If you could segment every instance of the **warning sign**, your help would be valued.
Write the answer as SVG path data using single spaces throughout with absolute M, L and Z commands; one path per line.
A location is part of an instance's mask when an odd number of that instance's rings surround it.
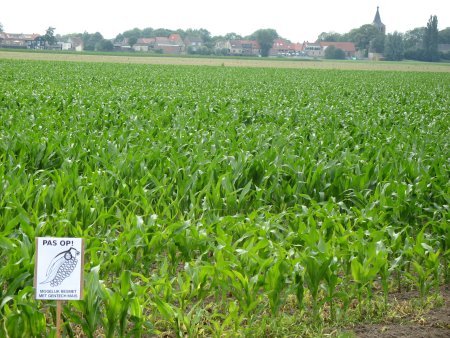
M 84 244 L 82 238 L 68 238 L 38 237 L 36 240 L 36 259 L 34 285 L 36 289 L 36 299 L 53 300 L 82 300 L 84 253 Z

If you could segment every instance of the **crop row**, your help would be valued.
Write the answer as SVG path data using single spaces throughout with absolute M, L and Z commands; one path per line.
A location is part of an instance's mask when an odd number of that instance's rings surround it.
M 203 336 L 255 333 L 271 312 L 275 319 L 290 313 L 307 323 L 342 322 L 356 301 L 360 317 L 370 312 L 373 297 L 381 296 L 387 309 L 389 292 L 415 286 L 423 297 L 449 280 L 449 129 L 450 81 L 448 74 L 264 69 L 29 62 L 1 60 L 0 65 L 0 252 L 0 333 L 13 337 L 44 335 L 54 331 L 53 306 L 33 299 L 34 238 L 38 236 L 73 236 L 86 238 L 86 299 L 66 304 L 63 311 L 67 334 L 119 336 L 170 332 L 180 335 Z M 275 320 L 275 334 L 285 334 L 280 321 Z

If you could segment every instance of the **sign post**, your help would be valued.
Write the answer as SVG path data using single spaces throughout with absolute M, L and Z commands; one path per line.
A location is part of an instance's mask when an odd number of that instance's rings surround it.
M 56 337 L 59 338 L 61 337 L 61 321 L 62 303 L 64 301 L 58 300 L 56 302 Z
M 67 238 L 45 237 L 38 237 L 36 240 L 36 258 L 35 267 L 34 286 L 36 290 L 35 298 L 42 300 L 56 300 L 56 321 L 57 337 L 60 337 L 61 331 L 61 321 L 62 301 L 67 300 L 81 300 L 83 296 L 84 242 L 82 238 Z

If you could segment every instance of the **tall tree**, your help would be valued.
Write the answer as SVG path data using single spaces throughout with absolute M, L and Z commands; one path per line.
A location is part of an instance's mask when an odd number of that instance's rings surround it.
M 124 39 L 125 38 L 122 33 L 120 33 L 115 37 L 114 42 L 122 42 Z
M 100 46 L 100 43 L 104 40 L 102 34 L 98 32 L 92 34 L 85 32 L 84 32 L 82 36 L 83 43 L 84 47 L 84 50 L 91 51 L 98 50 Z
M 113 51 L 114 47 L 113 43 L 110 40 L 104 39 L 96 43 L 96 47 L 95 45 L 96 50 L 101 51 Z
M 57 41 L 55 36 L 54 35 L 55 28 L 53 27 L 48 27 L 48 30 L 47 28 L 46 33 L 43 38 L 45 42 L 46 42 L 50 45 L 52 45 L 56 44 Z
M 188 28 L 185 32 L 186 37 L 195 37 L 200 38 L 203 43 L 207 48 L 212 49 L 214 46 L 214 41 L 212 37 L 210 32 L 204 28 L 196 29 Z
M 3 32 L 3 26 L 1 22 L 0 23 L 0 32 Z
M 200 36 L 205 44 L 209 43 L 212 39 L 211 33 L 206 29 L 202 28 L 201 28 L 197 30 L 200 34 Z
M 146 27 L 148 28 L 144 28 L 141 33 L 141 37 L 146 38 L 153 38 L 154 36 L 154 29 L 150 27 Z
M 135 38 L 137 42 L 137 39 L 141 37 L 142 37 L 142 31 L 138 28 L 134 28 L 134 29 L 126 31 L 122 33 L 123 37 L 126 38 L 130 39 L 131 38 Z
M 403 38 L 402 34 L 401 34 L 396 31 L 392 34 L 387 35 L 385 40 L 384 55 L 387 60 L 398 61 L 402 60 L 404 56 Z
M 439 32 L 439 43 L 444 44 L 450 44 L 450 27 L 448 27 L 444 29 L 440 31 Z
M 384 52 L 385 40 L 385 35 L 381 33 L 379 33 L 375 38 L 370 41 L 370 50 L 371 52 L 382 53 Z
M 269 54 L 269 52 L 273 45 L 275 39 L 279 37 L 278 33 L 273 29 L 259 29 L 251 35 L 251 37 L 257 40 L 260 46 L 261 50 L 261 55 L 266 58 Z
M 154 36 L 157 37 L 168 37 L 171 33 L 172 35 L 173 31 L 169 29 L 161 28 L 159 28 L 154 30 Z
M 225 41 L 226 40 L 235 40 L 242 39 L 242 36 L 236 33 L 232 32 L 228 33 L 224 36 Z
M 377 52 L 383 52 L 380 49 L 384 42 L 384 37 L 383 33 L 379 31 L 376 27 L 370 24 L 367 24 L 352 30 L 344 36 L 350 41 L 355 43 L 358 50 L 366 50 L 366 55 L 369 50 Z
M 132 47 L 137 43 L 138 39 L 136 36 L 131 36 L 128 40 L 128 44 Z
M 343 50 L 332 45 L 329 45 L 325 50 L 325 58 L 328 59 L 341 59 L 341 60 L 345 59 L 345 53 Z
M 334 32 L 323 32 L 318 36 L 317 41 L 317 42 L 321 41 L 336 42 L 342 41 L 342 37 L 343 38 L 341 34 Z
M 424 27 L 418 27 L 411 30 L 410 30 L 405 33 L 403 38 L 404 42 L 404 46 L 405 50 L 410 49 L 417 49 L 422 47 L 426 28 Z
M 439 61 L 438 42 L 439 37 L 438 24 L 438 20 L 436 15 L 433 16 L 430 16 L 425 32 L 423 43 L 423 48 L 425 52 L 425 61 Z

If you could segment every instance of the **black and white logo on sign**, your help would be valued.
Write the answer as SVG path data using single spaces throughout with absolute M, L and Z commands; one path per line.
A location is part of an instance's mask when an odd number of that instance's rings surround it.
M 43 284 L 50 283 L 50 287 L 55 287 L 60 285 L 64 280 L 71 275 L 75 268 L 78 262 L 77 256 L 79 256 L 81 252 L 72 247 L 70 249 L 59 253 L 53 259 L 50 263 L 47 270 L 46 275 L 46 279 L 39 284 Z

